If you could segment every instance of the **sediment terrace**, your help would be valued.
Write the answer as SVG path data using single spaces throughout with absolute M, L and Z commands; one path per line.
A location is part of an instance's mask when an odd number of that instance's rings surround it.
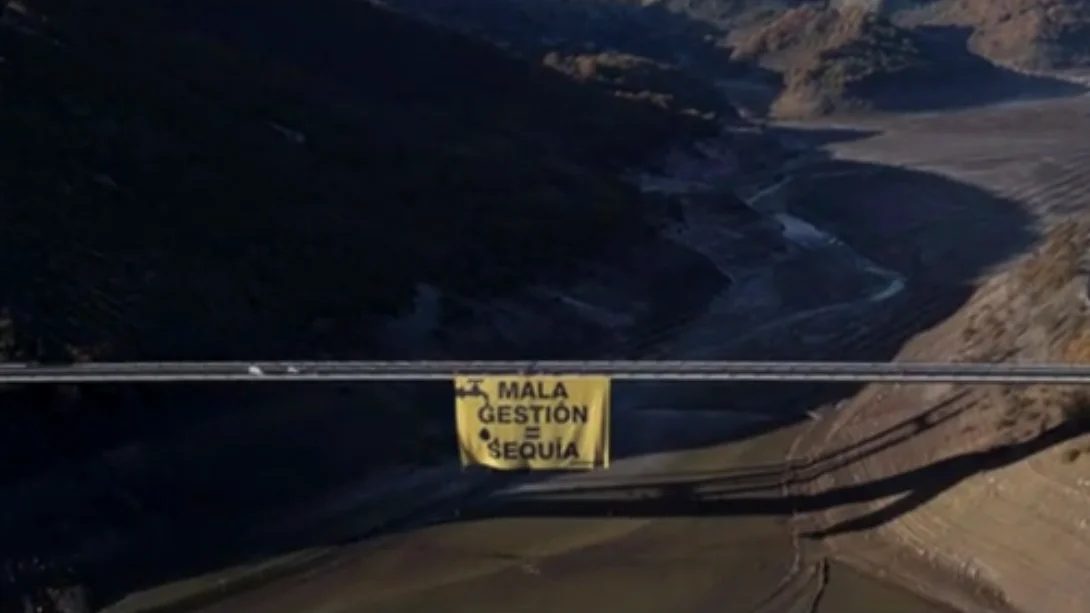
M 656 474 L 566 478 L 496 505 L 489 511 L 390 542 L 417 551 L 501 525 L 574 538 L 559 552 L 540 548 L 543 542 L 529 536 L 496 540 L 514 563 L 442 587 L 417 585 L 369 602 L 387 611 L 415 611 L 446 598 L 469 600 L 469 590 L 495 591 L 518 601 L 537 593 L 532 576 L 552 577 L 550 607 L 587 598 L 591 584 L 603 587 L 592 601 L 651 611 L 667 600 L 679 610 L 699 610 L 730 595 L 737 611 L 833 611 L 937 607 L 850 583 L 851 571 L 834 563 L 841 559 L 966 610 L 1076 611 L 1085 598 L 1080 582 L 1086 573 L 1085 479 L 1079 476 L 1082 426 L 1064 413 L 1069 391 L 871 386 L 850 402 L 826 407 L 817 422 L 742 443 L 725 443 L 678 454 L 655 465 Z M 1081 274 L 1056 282 L 1049 272 L 1059 242 L 1076 240 L 1057 231 L 1085 211 L 1090 150 L 1074 127 L 1085 124 L 1090 105 L 1084 98 L 940 115 L 871 119 L 857 123 L 858 135 L 827 147 L 835 157 L 795 177 L 784 207 L 907 280 L 904 291 L 888 300 L 843 311 L 813 313 L 762 335 L 759 346 L 777 357 L 881 356 L 881 346 L 898 345 L 901 358 L 938 360 L 1063 359 L 1080 325 Z M 685 392 L 711 404 L 738 404 L 742 398 L 703 391 Z M 686 568 L 685 578 L 667 579 L 663 559 Z M 795 406 L 813 405 L 837 395 L 796 396 Z M 846 589 L 875 600 L 845 605 Z M 723 358 L 746 351 L 722 342 Z M 741 551 L 760 547 L 766 553 L 743 560 Z M 643 581 L 655 584 L 654 595 L 632 587 Z M 486 587 L 497 580 L 518 591 Z M 688 596 L 671 586 L 688 583 Z M 366 563 L 383 567 L 381 554 Z M 581 568 L 596 580 L 572 573 Z
M 1056 469 L 1048 436 L 1010 453 L 1008 466 L 977 456 L 938 465 L 954 471 L 944 479 L 917 483 L 911 478 L 948 454 L 972 453 L 1001 434 L 1047 428 L 1038 415 L 999 429 L 1009 395 L 989 390 L 865 388 L 852 403 L 837 403 L 853 389 L 801 386 L 769 396 L 761 389 L 709 386 L 669 390 L 618 390 L 644 407 L 619 417 L 616 434 L 623 453 L 643 453 L 606 474 L 572 476 L 459 504 L 430 526 L 343 547 L 328 535 L 296 542 L 297 557 L 320 548 L 326 556 L 286 579 L 276 576 L 238 595 L 188 607 L 202 610 L 275 611 L 319 604 L 324 610 L 408 612 L 446 609 L 551 611 L 592 606 L 640 611 L 723 609 L 746 611 L 850 612 L 947 610 L 859 575 L 837 561 L 844 559 L 965 608 L 1073 610 L 1082 568 L 1059 550 L 1080 553 L 1078 470 Z M 868 119 L 831 137 L 828 127 L 812 132 L 834 156 L 809 166 L 779 188 L 778 200 L 761 204 L 769 215 L 787 214 L 812 225 L 832 241 L 795 252 L 796 265 L 768 274 L 733 261 L 731 292 L 752 284 L 750 292 L 717 299 L 725 306 L 766 307 L 814 279 L 798 254 L 845 266 L 846 249 L 905 282 L 898 292 L 871 301 L 891 279 L 878 273 L 769 326 L 753 326 L 717 303 L 656 341 L 657 357 L 738 357 L 887 359 L 896 355 L 934 359 L 999 359 L 1013 351 L 1037 360 L 1059 346 L 1019 339 L 1054 339 L 1032 307 L 1012 319 L 1024 323 L 996 335 L 969 337 L 959 322 L 982 303 L 1002 303 L 1017 310 L 1022 290 L 1008 283 L 1054 222 L 1067 219 L 1085 204 L 1081 183 L 1090 151 L 1073 127 L 1090 112 L 1090 102 L 1077 99 L 945 115 Z M 736 423 L 688 410 L 745 408 L 791 416 L 816 408 L 821 420 L 738 441 Z M 680 238 L 713 260 L 717 257 L 706 204 L 691 199 Z M 115 611 L 140 611 L 170 598 L 157 590 L 118 603 Z M 166 593 L 223 584 L 223 573 L 167 587 Z M 1021 568 L 1027 558 L 1048 574 Z M 973 462 L 992 471 L 974 477 Z M 691 437 L 694 422 L 702 431 L 699 443 Z M 894 509 L 872 517 L 892 498 Z M 879 480 L 874 490 L 850 487 Z M 1045 511 L 1030 504 L 1051 499 Z M 1015 456 L 1041 450 L 1028 461 Z
M 1089 596 L 1084 579 L 1090 569 L 1089 482 L 1085 477 L 1085 424 L 1080 390 L 1045 388 L 1043 387 L 869 386 L 850 402 L 811 427 L 800 441 L 794 490 L 802 501 L 833 494 L 850 503 L 809 514 L 802 523 L 827 550 L 873 569 L 912 568 L 902 579 L 963 607 L 982 606 L 1028 613 L 1082 611 Z M 985 189 L 1027 211 L 1043 240 L 983 275 L 959 313 L 908 343 L 897 357 L 908 360 L 1011 360 L 1032 362 L 1083 359 L 1086 329 L 1084 255 L 1087 245 L 1086 219 L 1090 197 L 1090 147 L 1080 135 L 1090 118 L 1090 102 L 1081 98 L 953 114 L 896 118 L 868 125 L 885 130 L 880 136 L 836 146 L 838 156 L 847 159 L 877 160 L 934 173 Z M 917 227 L 904 225 L 904 207 L 927 210 L 929 203 L 891 200 L 890 223 L 850 224 L 850 213 L 860 205 L 850 192 L 837 200 L 815 196 L 807 208 L 843 230 L 843 236 L 889 266 L 915 268 L 914 278 L 940 279 L 963 262 L 936 248 L 936 237 L 954 234 L 985 252 L 1010 239 L 970 207 L 958 207 Z M 815 458 L 848 456 L 835 467 L 814 464 Z
M 336 518 L 312 517 L 321 528 L 278 541 L 249 526 L 223 525 L 216 537 L 236 531 L 231 558 L 171 569 L 159 578 L 166 586 L 115 603 L 116 612 L 159 610 L 296 611 L 315 606 L 331 612 L 500 611 L 622 607 L 631 612 L 728 610 L 775 613 L 857 613 L 947 610 L 863 576 L 836 561 L 845 559 L 966 608 L 1012 606 L 1024 611 L 1076 611 L 1090 543 L 1083 540 L 1081 463 L 1057 460 L 1073 448 L 1064 431 L 1033 439 L 1059 419 L 1054 411 L 1024 411 L 1009 425 L 1011 407 L 1027 401 L 1007 391 L 917 387 L 864 389 L 850 404 L 838 403 L 857 390 L 820 386 L 707 386 L 619 389 L 617 454 L 633 456 L 608 473 L 556 479 L 535 488 L 508 491 L 448 509 L 435 525 L 356 543 L 367 501 L 340 500 Z M 1034 286 L 1026 258 L 1059 223 L 1072 220 L 1086 205 L 1090 150 L 1076 128 L 1090 120 L 1090 100 L 1075 99 L 941 115 L 868 119 L 846 127 L 815 126 L 797 137 L 823 143 L 831 159 L 817 159 L 753 203 L 783 227 L 763 229 L 783 237 L 774 267 L 737 251 L 743 228 L 724 225 L 712 194 L 690 196 L 671 238 L 731 280 L 705 307 L 661 328 L 642 350 L 661 358 L 888 359 L 897 355 L 919 359 L 1046 359 L 1066 348 L 1058 334 L 1077 329 L 1078 280 Z M 333 448 L 347 449 L 368 424 L 350 399 L 324 418 Z M 814 409 L 824 418 L 740 440 L 738 412 L 794 419 Z M 229 498 L 243 468 L 215 481 L 180 485 Z M 942 464 L 945 458 L 1027 441 L 1002 462 L 979 455 Z M 1003 305 L 1002 330 L 978 322 L 987 305 Z M 237 594 L 227 594 L 224 587 L 243 574 L 256 580 Z M 271 469 L 252 477 L 273 487 L 281 480 Z M 933 462 L 953 472 L 934 480 Z M 267 561 L 291 557 L 287 570 Z M 554 305 L 562 295 L 534 298 Z M 458 480 L 446 472 L 440 489 Z

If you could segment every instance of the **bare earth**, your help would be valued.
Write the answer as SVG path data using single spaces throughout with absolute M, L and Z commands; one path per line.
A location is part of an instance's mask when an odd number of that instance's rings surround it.
M 837 554 L 873 568 L 893 568 L 892 559 L 903 567 L 908 557 L 918 576 L 907 580 L 968 609 L 972 600 L 991 600 L 991 610 L 1003 610 L 996 598 L 1025 613 L 1083 611 L 1089 594 L 1085 578 L 1090 568 L 1090 526 L 1086 517 L 1090 486 L 1080 454 L 1086 445 L 1084 430 L 1061 425 L 1060 410 L 1071 389 L 937 386 L 871 386 L 845 407 L 813 426 L 801 440 L 806 455 L 833 454 L 850 448 L 854 460 L 820 475 L 799 479 L 796 491 L 805 496 L 868 490 L 861 504 L 844 505 L 812 514 L 803 524 Z M 845 157 L 872 157 L 925 169 L 984 187 L 1027 206 L 1046 233 L 1042 246 L 1030 256 L 1017 258 L 980 285 L 966 307 L 955 316 L 906 345 L 899 360 L 1009 360 L 1035 362 L 1085 359 L 1086 315 L 1079 302 L 1086 283 L 1078 267 L 1086 246 L 1085 213 L 1090 196 L 1085 177 L 1090 148 L 1077 134 L 1090 109 L 1085 99 L 943 116 L 907 118 L 886 124 L 894 130 L 872 141 L 844 145 Z M 977 228 L 960 227 L 967 241 L 982 240 Z
M 168 606 L 173 592 L 213 591 L 230 580 L 224 572 L 136 595 L 111 607 L 115 613 L 187 610 L 238 612 L 400 613 L 601 610 L 643 612 L 848 613 L 934 613 L 960 611 L 1080 613 L 1090 595 L 1090 528 L 1085 517 L 1090 490 L 1082 435 L 1060 424 L 1064 390 L 871 385 L 838 406 L 818 395 L 793 401 L 791 409 L 816 408 L 821 418 L 755 437 L 621 462 L 608 473 L 569 476 L 482 499 L 428 526 L 362 542 L 296 552 L 301 569 L 238 595 L 180 608 Z M 849 244 L 877 264 L 908 279 L 904 295 L 860 312 L 871 325 L 845 326 L 843 313 L 791 323 L 798 342 L 790 357 L 820 357 L 897 340 L 900 360 L 1045 360 L 1082 356 L 1081 274 L 1054 266 L 1086 235 L 1058 232 L 1055 221 L 1075 221 L 1090 201 L 1090 145 L 1081 129 L 1090 118 L 1090 100 L 1082 98 L 952 114 L 859 120 L 857 128 L 874 131 L 828 145 L 836 158 L 811 171 L 786 208 Z M 903 345 L 899 332 L 923 325 L 928 329 Z
M 890 613 L 942 613 L 948 610 L 847 568 L 812 562 L 796 547 L 789 514 L 743 515 L 693 515 L 667 501 L 677 511 L 641 517 L 625 507 L 662 496 L 660 482 L 693 483 L 696 495 L 718 498 L 727 490 L 763 492 L 774 500 L 781 490 L 778 465 L 797 434 L 797 429 L 786 429 L 758 438 L 676 454 L 654 473 L 625 479 L 626 487 L 617 489 L 619 478 L 603 473 L 560 479 L 547 485 L 550 501 L 587 501 L 593 509 L 576 517 L 463 518 L 457 521 L 348 546 L 307 572 L 199 610 L 212 611 L 431 613 L 435 611 L 498 613 L 514 610 L 542 613 L 570 610 L 615 610 L 639 613 L 723 611 L 782 613 L 871 613 L 877 601 Z M 112 609 L 118 611 L 142 610 L 139 597 Z M 617 517 L 597 505 L 617 508 Z M 549 504 L 536 497 L 530 505 Z

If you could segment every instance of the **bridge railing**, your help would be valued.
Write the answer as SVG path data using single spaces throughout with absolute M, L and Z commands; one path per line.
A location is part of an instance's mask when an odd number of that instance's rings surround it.
M 700 381 L 767 381 L 941 383 L 1090 384 L 1090 364 L 1044 363 L 810 362 L 662 361 L 459 361 L 438 361 L 323 361 L 86 363 L 55 365 L 12 363 L 0 365 L 0 383 L 182 382 L 187 381 L 283 382 L 412 381 L 446 380 L 465 375 L 493 376 L 514 375 L 565 376 L 592 375 L 609 377 L 616 380 Z

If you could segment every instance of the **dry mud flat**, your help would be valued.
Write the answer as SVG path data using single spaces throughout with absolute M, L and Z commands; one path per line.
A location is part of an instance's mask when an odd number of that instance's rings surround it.
M 770 513 L 703 512 L 693 509 L 686 501 L 669 499 L 688 488 L 692 496 L 705 498 L 698 506 L 715 509 L 724 496 L 737 496 L 743 502 L 756 492 L 775 502 L 781 483 L 780 461 L 798 431 L 786 429 L 739 443 L 713 446 L 677 454 L 656 473 L 621 480 L 609 474 L 581 475 L 548 485 L 551 494 L 479 506 L 447 522 L 345 547 L 337 556 L 305 572 L 239 596 L 192 609 L 226 613 L 239 611 L 353 613 L 432 613 L 437 610 L 473 613 L 553 613 L 570 610 L 604 610 L 637 613 L 689 612 L 788 613 L 872 613 L 879 606 L 887 613 L 949 613 L 945 608 L 841 566 L 810 563 L 796 547 L 785 505 Z M 117 612 L 183 609 L 146 607 L 133 600 L 110 609 Z
M 809 511 L 801 525 L 828 551 L 943 598 L 965 610 L 1071 613 L 1085 611 L 1090 594 L 1090 482 L 1085 471 L 1086 427 L 1065 414 L 1076 392 L 1043 387 L 871 386 L 847 405 L 814 425 L 800 440 L 793 493 L 799 506 Z M 1079 98 L 944 115 L 906 117 L 868 123 L 883 134 L 833 146 L 841 159 L 883 162 L 934 173 L 980 187 L 1026 211 L 1044 241 L 1030 253 L 993 267 L 958 314 L 910 342 L 898 356 L 905 360 L 1007 360 L 1038 362 L 1085 358 L 1085 331 L 1090 323 L 1082 306 L 1086 280 L 1079 267 L 1087 246 L 1085 222 L 1090 201 L 1090 145 L 1082 135 L 1090 125 L 1090 101 Z M 815 180 L 820 192 L 803 207 L 837 227 L 840 235 L 879 261 L 902 270 L 916 268 L 915 277 L 942 281 L 965 262 L 944 249 L 943 235 L 958 235 L 984 253 L 1015 237 L 978 215 L 981 207 L 967 203 L 918 227 L 903 225 L 902 206 L 928 210 L 928 203 L 895 199 L 874 205 L 890 206 L 889 223 L 851 223 L 862 202 L 851 191 L 834 200 L 820 197 L 821 178 Z M 851 460 L 822 468 L 813 458 L 849 455 Z M 840 503 L 832 507 L 814 503 L 831 497 Z M 890 179 L 889 173 L 877 172 L 870 180 Z

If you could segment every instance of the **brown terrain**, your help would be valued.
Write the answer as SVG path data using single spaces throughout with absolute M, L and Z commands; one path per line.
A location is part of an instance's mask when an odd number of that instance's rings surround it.
M 994 61 L 1029 69 L 1057 69 L 1086 67 L 1090 61 L 1090 6 L 1080 0 L 945 0 L 924 5 L 916 11 L 906 11 L 909 21 L 968 28 L 970 32 L 969 45 L 972 50 Z
M 909 582 L 964 606 L 987 599 L 993 608 L 1023 611 L 1079 611 L 1084 608 L 1087 549 L 1085 469 L 1081 468 L 1089 428 L 1086 390 L 1044 386 L 904 386 L 869 386 L 847 404 L 816 423 L 798 441 L 796 464 L 811 465 L 793 470 L 796 494 L 805 502 L 832 495 L 853 503 L 806 515 L 802 527 L 827 550 L 872 569 L 916 568 Z M 1081 164 L 1088 152 L 1078 139 L 1064 136 L 1065 126 L 1086 116 L 1086 103 L 1050 103 L 966 116 L 940 117 L 893 123 L 889 140 L 861 146 L 847 155 L 882 155 L 974 183 L 980 183 L 1027 204 L 1048 231 L 1038 247 L 985 277 L 959 313 L 908 343 L 898 355 L 898 360 L 949 361 L 1085 362 L 1088 356 L 1085 258 L 1090 232 L 1085 213 L 1086 195 Z M 910 147 L 914 137 L 958 139 L 957 149 L 945 157 Z M 1001 152 L 987 150 L 989 139 L 1023 133 L 1024 141 Z M 832 466 L 811 460 L 830 456 L 851 458 Z M 888 148 L 898 131 L 904 133 L 896 153 Z M 880 227 L 866 232 L 881 236 Z
M 1067 389 L 960 389 L 950 386 L 873 386 L 836 393 L 851 402 L 818 406 L 827 391 L 810 389 L 791 403 L 816 409 L 820 419 L 760 436 L 732 438 L 730 425 L 692 412 L 678 419 L 698 422 L 714 440 L 688 450 L 621 460 L 607 473 L 558 478 L 458 504 L 417 525 L 382 537 L 325 547 L 298 545 L 265 563 L 266 576 L 247 565 L 137 593 L 113 606 L 113 612 L 183 609 L 271 611 L 311 607 L 332 611 L 426 612 L 440 606 L 456 611 L 550 611 L 577 606 L 617 607 L 640 612 L 725 610 L 771 612 L 950 611 L 1078 611 L 1082 599 L 1081 459 L 1085 399 Z M 800 169 L 781 206 L 835 234 L 877 263 L 906 275 L 908 286 L 898 297 L 851 311 L 855 327 L 846 329 L 843 312 L 801 318 L 791 326 L 791 343 L 771 329 L 752 350 L 783 358 L 884 357 L 878 348 L 887 343 L 900 359 L 1056 361 L 1083 351 L 1081 257 L 1086 227 L 1073 216 L 1086 204 L 1084 170 L 1090 150 L 1068 127 L 1090 115 L 1084 99 L 929 116 L 861 120 L 854 137 L 841 136 L 824 146 L 834 157 Z M 710 406 L 741 403 L 740 390 L 691 390 Z M 754 354 L 721 340 L 715 355 L 734 357 Z M 353 534 L 358 518 L 324 526 L 332 534 Z M 707 336 L 716 321 L 694 321 L 692 331 Z M 899 591 L 885 581 L 926 594 L 943 605 Z M 208 595 L 207 585 L 233 586 Z
M 1050 79 L 1017 74 L 995 65 L 969 48 L 958 34 L 930 25 L 902 27 L 883 14 L 859 8 L 835 8 L 806 5 L 784 11 L 773 19 L 742 31 L 734 37 L 732 56 L 735 60 L 752 62 L 782 74 L 783 85 L 769 106 L 768 114 L 780 118 L 801 118 L 848 112 L 874 111 L 908 111 L 966 106 L 1028 96 L 1047 96 L 1072 91 L 1071 86 Z
M 837 111 L 866 109 L 873 104 L 872 95 L 868 95 L 868 86 L 877 80 L 892 79 L 902 88 L 930 85 L 942 86 L 941 82 L 922 83 L 929 76 L 935 76 L 936 67 L 930 63 L 912 34 L 895 26 L 877 14 L 860 9 L 838 9 L 804 6 L 785 12 L 740 40 L 733 50 L 733 58 L 741 60 L 755 61 L 783 74 L 783 90 L 772 104 L 770 114 L 780 117 L 803 117 L 828 114 Z
M 1041 75 L 1022 74 L 1028 70 L 1074 68 L 1084 61 L 1083 4 L 1075 0 L 990 2 L 974 0 L 922 2 L 820 2 L 801 0 L 736 2 L 667 0 L 642 6 L 617 0 L 574 3 L 560 1 L 488 0 L 468 9 L 460 3 L 440 0 L 390 0 L 390 5 L 486 38 L 531 59 L 544 58 L 552 66 L 587 62 L 596 54 L 614 65 L 621 56 L 644 63 L 675 65 L 721 85 L 752 114 L 782 118 L 801 118 L 848 112 L 932 110 L 975 105 L 1012 99 L 1070 94 L 1077 90 L 1067 83 Z M 678 88 L 692 91 L 678 78 Z
M 42 0 L 7 4 L 0 33 L 3 222 L 0 346 L 12 360 L 294 357 L 650 357 L 666 359 L 1090 360 L 1085 250 L 1090 241 L 1085 97 L 949 111 L 986 102 L 1075 92 L 1070 83 L 1006 71 L 1079 66 L 1079 3 L 935 3 L 884 14 L 783 1 L 699 16 L 713 1 L 678 10 L 623 2 L 506 2 L 468 12 L 463 2 L 392 1 L 499 46 L 364 3 L 322 0 L 318 10 L 275 2 L 94 3 Z M 447 387 L 359 386 L 249 390 L 108 387 L 6 389 L 0 476 L 0 612 L 250 612 L 397 613 L 601 610 L 764 613 L 1081 612 L 1087 599 L 1086 394 L 1052 387 L 647 385 L 617 386 L 616 461 L 609 472 L 540 479 L 504 478 L 453 467 Z M 837 113 L 836 124 L 758 125 L 743 118 L 730 95 L 739 86 L 772 87 L 765 113 L 796 118 Z

